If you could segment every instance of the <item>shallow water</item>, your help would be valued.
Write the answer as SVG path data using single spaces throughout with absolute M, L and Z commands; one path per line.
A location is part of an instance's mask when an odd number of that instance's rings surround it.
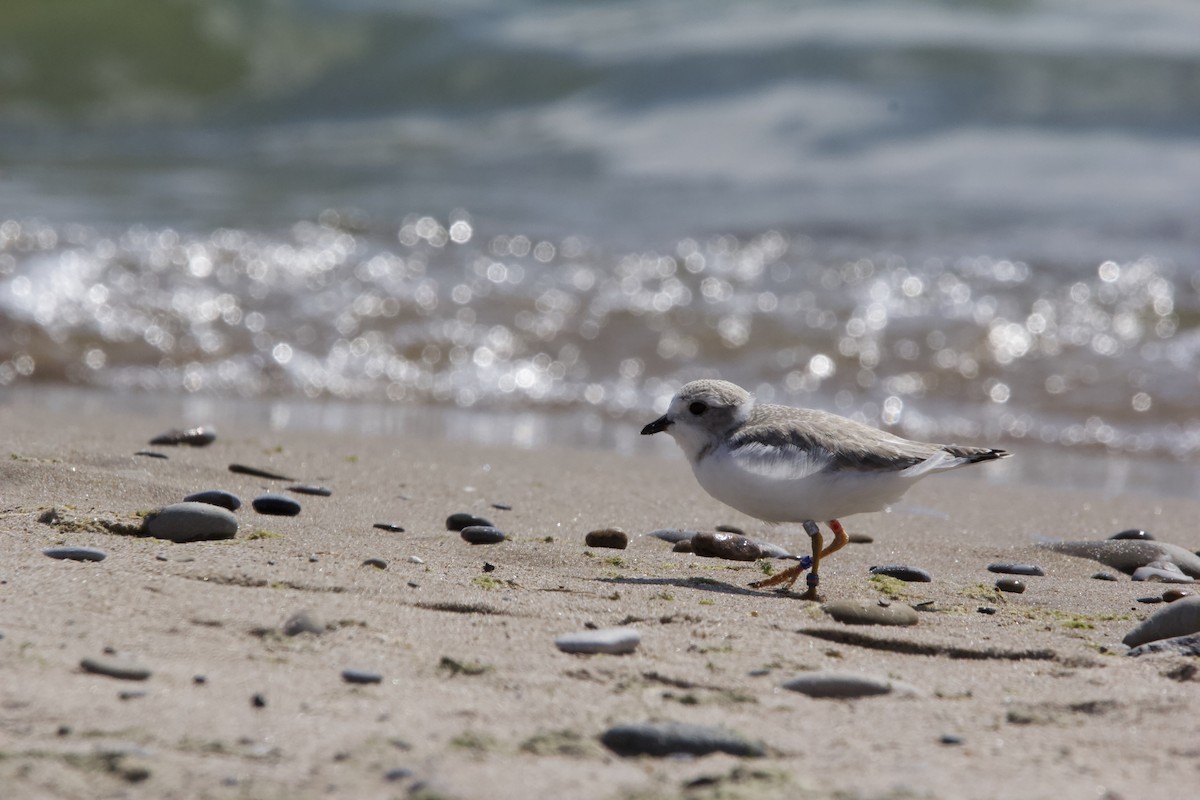
M 71 384 L 159 397 L 263 399 L 272 409 L 310 398 L 370 420 L 433 413 L 484 440 L 502 418 L 529 441 L 644 422 L 684 380 L 716 374 L 750 387 L 764 400 L 824 407 L 914 436 L 1078 454 L 1083 479 L 1118 489 L 1154 463 L 1168 466 L 1156 480 L 1188 488 L 1200 445 L 1200 47 L 1200 8 L 1189 2 L 882 3 L 488 2 L 389 4 L 365 1 L 248 5 L 232 2 L 109 5 L 106 18 L 59 20 L 38 4 L 20 4 L 0 39 L 0 387 Z M 1091 468 L 1095 455 L 1134 457 L 1122 467 Z

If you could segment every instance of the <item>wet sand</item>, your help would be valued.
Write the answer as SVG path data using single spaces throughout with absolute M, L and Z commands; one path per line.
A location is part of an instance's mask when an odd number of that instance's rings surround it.
M 70 415 L 22 402 L 0 406 L 0 527 L 0 783 L 13 798 L 528 797 L 1129 798 L 1186 794 L 1200 777 L 1200 750 L 1193 741 L 1200 705 L 1194 657 L 1121 655 L 1120 638 L 1157 607 L 1136 602 L 1165 588 L 1162 584 L 1094 580 L 1103 565 L 1039 549 L 1034 538 L 1101 539 L 1135 526 L 1194 551 L 1200 546 L 1200 504 L 1176 498 L 1123 496 L 991 483 L 985 466 L 919 484 L 893 512 L 848 518 L 847 530 L 874 538 L 835 554 L 822 569 L 824 599 L 903 602 L 921 608 L 915 627 L 848 626 L 833 621 L 815 602 L 747 588 L 765 565 L 696 558 L 646 534 L 658 528 L 710 529 L 724 522 L 803 554 L 809 543 L 798 527 L 772 529 L 722 506 L 701 492 L 683 460 L 588 450 L 520 450 L 420 439 L 255 429 L 232 419 L 181 420 L 154 413 Z M 668 721 L 725 728 L 766 746 L 766 757 L 625 758 L 604 749 L 598 737 L 613 724 Z M 243 499 L 236 539 L 185 544 L 121 534 L 145 513 L 204 489 L 227 489 Z M 862 673 L 913 685 L 918 694 L 817 700 L 780 687 L 789 678 L 815 671 Z M 291 484 L 230 473 L 230 463 L 249 464 L 333 488 L 332 497 L 293 495 L 304 507 L 297 517 L 263 516 L 248 507 L 253 497 Z M 554 638 L 590 627 L 635 627 L 643 638 L 633 654 L 579 656 L 558 651 Z M 504 544 L 473 547 L 445 527 L 446 516 L 462 510 L 488 517 L 511 536 Z M 148 440 L 168 428 L 201 422 L 215 424 L 219 438 L 206 448 L 149 447 Z M 986 565 L 996 561 L 1031 562 L 1044 568 L 1023 594 L 1000 594 Z M 107 651 L 151 669 L 147 681 L 120 680 L 83 671 L 79 662 Z M 896 563 L 928 569 L 933 582 L 904 584 L 869 579 L 869 566 Z M 58 561 L 41 554 L 56 544 L 98 547 L 108 554 L 101 562 Z M 621 527 L 632 539 L 625 551 L 587 548 L 587 531 Z M 303 609 L 324 621 L 326 632 L 284 635 L 282 624 Z M 378 672 L 381 684 L 351 685 L 340 677 L 349 668 Z

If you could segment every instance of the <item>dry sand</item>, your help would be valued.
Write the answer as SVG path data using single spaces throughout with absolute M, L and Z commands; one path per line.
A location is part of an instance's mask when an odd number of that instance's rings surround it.
M 932 603 L 914 628 L 850 627 L 834 622 L 814 603 L 744 587 L 763 574 L 759 564 L 698 559 L 644 534 L 657 528 L 738 524 L 751 534 L 806 553 L 808 540 L 797 530 L 768 528 L 712 501 L 696 485 L 684 460 L 580 450 L 524 451 L 420 440 L 239 429 L 236 420 L 212 419 L 220 438 L 208 448 L 159 448 L 170 460 L 133 456 L 154 434 L 188 421 L 152 415 L 68 415 L 18 401 L 0 407 L 6 450 L 0 457 L 0 795 L 6 798 L 306 798 L 310 797 L 579 798 L 1132 798 L 1189 796 L 1200 779 L 1200 695 L 1194 659 L 1163 654 L 1132 659 L 1110 649 L 1153 607 L 1135 601 L 1164 589 L 1158 584 L 1092 580 L 1101 565 L 1037 549 L 1034 535 L 1097 539 L 1134 526 L 1191 549 L 1200 548 L 1200 504 L 1176 499 L 1091 494 L 988 483 L 986 465 L 919 485 L 894 512 L 849 518 L 848 529 L 875 537 L 831 557 L 822 572 L 825 599 L 881 599 L 887 588 L 867 579 L 870 565 L 901 562 L 930 570 L 933 583 L 904 585 L 893 602 Z M 723 727 L 766 744 L 766 757 L 621 758 L 602 748 L 597 737 L 614 723 L 675 721 Z M 139 514 L 207 488 L 228 489 L 244 499 L 236 540 L 185 544 L 111 533 L 94 521 L 136 523 Z M 867 673 L 913 684 L 921 695 L 821 701 L 779 688 L 785 680 L 813 669 Z M 266 517 L 249 510 L 250 498 L 288 484 L 229 473 L 238 461 L 333 487 L 332 497 L 298 497 L 305 510 L 295 518 Z M 633 625 L 644 638 L 634 654 L 582 656 L 558 652 L 554 639 L 589 626 Z M 444 526 L 456 510 L 486 515 L 514 537 L 498 546 L 469 546 Z M 150 679 L 137 683 L 86 673 L 79 662 L 108 648 L 152 668 Z M 998 560 L 1034 562 L 1047 571 L 1022 594 L 998 595 L 985 565 Z M 109 558 L 96 564 L 52 560 L 41 551 L 59 543 L 101 547 Z M 611 525 L 632 534 L 628 550 L 592 550 L 583 545 L 585 532 Z M 287 637 L 280 625 L 304 608 L 326 620 L 328 632 Z M 383 683 L 356 687 L 341 680 L 346 667 L 377 671 Z M 38 521 L 52 507 L 64 520 L 56 526 Z M 373 529 L 377 521 L 403 525 L 404 534 Z M 387 560 L 387 569 L 362 566 L 368 557 Z

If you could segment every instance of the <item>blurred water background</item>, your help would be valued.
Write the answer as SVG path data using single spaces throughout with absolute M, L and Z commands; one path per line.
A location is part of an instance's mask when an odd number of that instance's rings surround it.
M 997 443 L 1027 455 L 1004 466 L 1020 479 L 1198 494 L 1200 480 L 1200 5 L 1188 0 L 874 0 L 823 2 L 680 0 L 273 0 L 80 1 L 6 0 L 0 32 L 0 386 L 8 394 L 132 408 L 149 402 L 178 404 L 181 416 L 256 415 L 276 426 L 438 431 L 450 438 L 544 446 L 562 441 L 623 448 L 668 447 L 635 434 L 685 380 L 715 374 L 751 388 L 764 400 L 827 408 L 918 438 Z

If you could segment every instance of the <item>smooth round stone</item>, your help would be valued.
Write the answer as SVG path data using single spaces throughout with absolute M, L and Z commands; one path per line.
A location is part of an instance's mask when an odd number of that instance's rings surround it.
M 1139 624 L 1123 638 L 1123 643 L 1130 647 L 1134 647 L 1154 641 L 1200 633 L 1200 595 L 1182 598 L 1166 605 Z
M 266 515 L 283 516 L 297 516 L 301 510 L 300 503 L 289 497 L 280 494 L 268 493 L 255 498 L 252 502 L 252 506 L 256 512 Z
M 470 527 L 495 527 L 492 522 L 482 517 L 465 512 L 457 512 L 449 516 L 446 521 L 447 530 L 460 532 L 464 529 Z
M 870 567 L 869 572 L 874 575 L 882 575 L 908 582 L 931 582 L 931 576 L 927 571 L 920 568 L 904 565 L 883 565 Z
M 314 496 L 320 496 L 327 497 L 332 495 L 332 489 L 328 487 L 315 485 L 292 485 L 287 487 L 288 490 L 299 494 Z
M 491 526 L 477 525 L 473 525 L 461 529 L 460 535 L 464 540 L 473 545 L 494 544 L 502 542 L 506 539 L 506 535 L 503 531 Z
M 1154 540 L 1153 535 L 1146 531 L 1141 529 L 1127 529 L 1115 534 L 1110 537 L 1110 540 L 1141 540 L 1145 541 Z
M 1091 575 L 1092 579 L 1108 581 L 1116 581 L 1119 579 L 1114 575 L 1104 571 L 1100 571 Z
M 200 502 L 224 508 L 230 511 L 236 511 L 241 507 L 242 503 L 239 497 L 229 492 L 221 490 L 206 490 L 189 495 L 184 498 L 184 502 Z
M 764 557 L 762 547 L 756 542 L 742 535 L 729 533 L 703 531 L 696 534 L 691 540 L 691 549 L 694 554 L 701 557 L 716 558 L 738 561 L 754 561 Z
M 987 570 L 994 573 L 1022 575 L 1025 576 L 1044 576 L 1045 574 L 1041 567 L 1033 564 L 1001 562 L 998 562 L 987 565 Z
M 821 671 L 801 674 L 782 684 L 782 688 L 797 692 L 813 698 L 828 699 L 848 699 L 889 694 L 895 692 L 905 695 L 916 695 L 920 693 L 915 687 L 886 678 L 862 674 L 827 671 Z
M 1165 542 L 1138 540 L 1104 540 L 1086 541 L 1059 541 L 1045 542 L 1040 545 L 1054 551 L 1074 556 L 1091 559 L 1128 574 L 1143 566 L 1161 566 L 1161 562 L 1169 562 L 1180 568 L 1187 575 L 1200 578 L 1200 556 L 1180 546 Z
M 383 676 L 378 673 L 368 671 L 353 669 L 346 669 L 340 674 L 345 682 L 355 684 L 377 684 L 382 682 Z
M 909 626 L 918 624 L 918 612 L 909 605 L 898 603 L 883 606 L 874 601 L 856 600 L 837 600 L 825 604 L 820 608 L 835 620 L 844 624 L 859 625 Z
M 238 520 L 228 509 L 202 502 L 183 502 L 167 506 L 147 516 L 144 523 L 144 529 L 149 536 L 182 543 L 206 540 L 230 539 L 236 536 L 238 528 Z
M 1150 581 L 1170 583 L 1191 583 L 1196 580 L 1192 577 L 1184 574 L 1175 564 L 1168 562 L 1156 562 L 1136 569 L 1132 574 L 1132 581 Z
M 147 680 L 153 672 L 144 666 L 123 659 L 106 657 L 90 657 L 82 659 L 80 665 L 83 670 L 90 673 L 103 675 L 123 680 Z
M 628 535 L 622 530 L 615 528 L 607 528 L 609 529 L 594 530 L 587 533 L 585 537 L 585 543 L 588 547 L 618 549 L 626 549 L 628 545 Z
M 1162 595 L 1163 602 L 1174 602 L 1188 596 L 1192 596 L 1194 594 L 1192 590 L 1188 589 L 1173 588 L 1164 591 Z
M 1015 578 L 1006 577 L 996 580 L 995 585 L 998 590 L 1010 593 L 1024 593 L 1026 586 L 1024 582 Z
M 88 547 L 74 546 L 64 546 L 44 549 L 42 554 L 55 559 L 81 561 L 102 561 L 107 557 L 107 553 L 101 549 Z
M 304 609 L 294 614 L 286 620 L 282 627 L 283 633 L 288 636 L 294 636 L 304 633 L 310 633 L 319 635 L 325 632 L 326 626 L 324 620 L 310 610 Z
M 672 547 L 672 552 L 681 553 L 692 553 L 692 543 L 690 539 L 686 539 L 675 542 Z
M 378 558 L 368 558 L 362 562 L 362 566 L 370 566 L 382 570 L 387 569 L 388 564 L 385 560 Z
M 1133 648 L 1125 653 L 1129 656 L 1139 656 L 1154 653 L 1169 653 L 1187 656 L 1200 656 L 1200 633 L 1153 641 Z
M 161 434 L 150 440 L 149 445 L 184 445 L 196 447 L 202 447 L 210 444 L 217 439 L 216 429 L 211 426 L 201 426 L 196 428 L 186 429 L 172 429 Z
M 761 743 L 749 741 L 737 734 L 721 728 L 679 723 L 636 723 L 614 726 L 601 735 L 602 744 L 620 756 L 629 757 L 646 755 L 656 757 L 683 755 L 701 756 L 716 752 L 745 757 L 761 757 L 765 755 L 765 749 Z
M 556 646 L 561 652 L 583 654 L 625 654 L 633 652 L 640 643 L 641 634 L 634 629 L 626 627 L 590 630 L 559 636 L 555 641 Z
M 681 541 L 690 541 L 697 533 L 696 531 L 679 529 L 659 529 L 649 533 L 648 535 L 671 543 L 677 543 Z

